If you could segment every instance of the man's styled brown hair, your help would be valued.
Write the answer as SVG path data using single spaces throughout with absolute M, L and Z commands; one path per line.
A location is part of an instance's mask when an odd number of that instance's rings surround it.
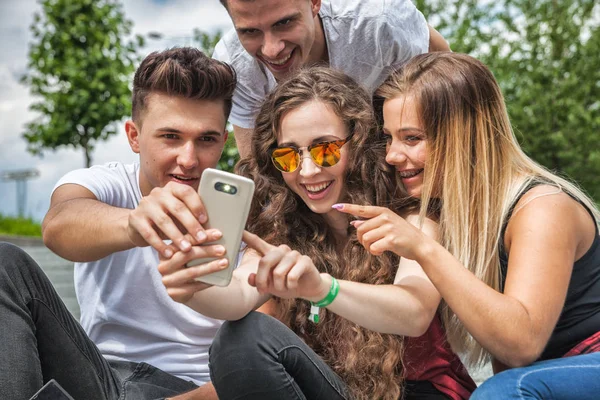
M 182 47 L 151 53 L 142 61 L 135 74 L 133 83 L 132 114 L 133 120 L 140 124 L 147 96 L 154 91 L 172 96 L 178 96 L 190 99 L 203 100 L 223 100 L 225 119 L 229 116 L 232 104 L 232 98 L 236 83 L 236 76 L 234 70 L 228 64 L 212 59 L 196 48 L 188 47 Z
M 220 0 L 220 3 L 224 6 L 227 11 L 228 9 L 228 1 L 226 0 Z M 251 2 L 255 0 L 253 0 L 243 0 L 241 1 Z

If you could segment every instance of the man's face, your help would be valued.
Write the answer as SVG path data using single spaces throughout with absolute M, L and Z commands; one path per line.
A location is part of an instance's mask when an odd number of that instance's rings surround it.
M 277 80 L 284 78 L 289 72 L 298 68 L 309 61 L 317 61 L 321 54 L 315 54 L 315 38 L 320 30 L 318 15 L 322 0 L 257 0 L 253 1 L 235 0 L 228 0 L 228 11 L 232 19 L 241 43 L 247 52 L 258 60 L 268 68 Z
M 141 116 L 141 126 L 131 121 L 126 122 L 126 130 L 132 151 L 140 154 L 140 188 L 144 196 L 148 195 L 153 188 L 165 186 L 170 181 L 188 185 L 197 190 L 202 172 L 207 168 L 216 166 L 221 155 L 227 136 L 225 129 L 224 101 L 195 100 L 158 93 L 151 93 L 146 100 L 146 107 Z

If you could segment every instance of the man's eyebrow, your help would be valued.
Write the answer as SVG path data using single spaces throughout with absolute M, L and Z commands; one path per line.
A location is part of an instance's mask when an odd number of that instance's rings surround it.
M 301 15 L 301 13 L 299 12 L 295 12 L 293 13 L 288 15 L 281 18 L 272 25 L 273 26 L 274 26 L 284 21 L 289 20 L 293 20 L 298 19 Z
M 176 133 L 180 134 L 184 133 L 184 132 L 178 129 L 170 127 L 162 127 L 155 130 L 157 131 L 169 133 Z M 199 132 L 200 135 L 205 136 L 222 136 L 225 132 L 221 132 L 212 130 L 207 130 L 209 131 L 205 131 Z
M 173 133 L 181 133 L 181 131 L 177 129 L 169 127 L 161 127 L 155 130 L 157 131 Z
M 299 18 L 300 18 L 301 14 L 300 12 L 295 12 L 293 13 L 282 17 L 272 24 L 272 26 L 275 26 L 280 23 L 287 20 L 295 20 Z M 234 29 L 238 32 L 242 32 L 250 30 L 261 30 L 257 28 L 252 26 L 236 25 Z
M 214 131 L 210 130 L 212 131 L 207 131 L 201 132 L 201 135 L 206 136 L 223 136 L 225 132 Z

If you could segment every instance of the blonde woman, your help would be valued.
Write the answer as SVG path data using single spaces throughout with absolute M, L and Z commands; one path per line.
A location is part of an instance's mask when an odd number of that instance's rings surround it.
M 394 166 L 409 195 L 420 200 L 421 217 L 429 216 L 439 220 L 439 243 L 387 209 L 337 203 L 334 208 L 360 217 L 362 221 L 354 222 L 360 243 L 375 256 L 390 251 L 420 264 L 443 298 L 443 318 L 449 341 L 455 351 L 465 353 L 472 364 L 493 358 L 495 372 L 510 369 L 491 378 L 474 393 L 472 399 L 526 398 L 553 399 L 592 399 L 600 393 L 600 333 L 600 243 L 598 235 L 599 212 L 591 200 L 574 185 L 541 167 L 524 154 L 513 135 L 500 89 L 488 68 L 470 56 L 452 53 L 434 53 L 415 57 L 401 70 L 393 74 L 375 94 L 383 120 L 383 132 L 388 138 L 386 161 Z

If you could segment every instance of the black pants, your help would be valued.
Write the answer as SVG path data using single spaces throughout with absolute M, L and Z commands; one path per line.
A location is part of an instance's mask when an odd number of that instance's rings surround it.
M 122 362 L 107 361 L 76 320 L 72 316 L 47 277 L 36 263 L 21 248 L 5 243 L 0 244 L 0 398 L 13 400 L 28 399 L 48 381 L 54 378 L 75 400 L 118 399 L 152 399 L 179 394 L 195 388 L 194 384 L 166 373 L 146 363 Z
M 296 399 L 325 400 L 350 399 L 346 384 L 342 380 L 330 367 L 291 330 L 274 318 L 258 312 L 252 312 L 239 321 L 227 322 L 220 329 L 210 350 L 209 363 L 212 380 L 220 399 L 230 400 L 243 399 L 270 400 Z M 409 382 L 404 399 L 448 399 L 428 382 Z

